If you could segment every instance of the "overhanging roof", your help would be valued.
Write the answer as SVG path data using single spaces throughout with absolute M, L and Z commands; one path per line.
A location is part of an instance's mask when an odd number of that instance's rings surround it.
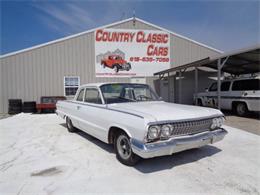
M 202 66 L 211 68 L 216 69 L 218 69 L 218 60 L 220 59 L 222 63 L 226 58 L 227 60 L 222 68 L 222 71 L 225 72 L 235 75 L 246 74 L 250 74 L 260 72 L 260 44 L 254 46 L 238 50 L 232 52 L 228 52 L 220 55 L 215 56 L 210 58 L 210 57 L 190 63 L 158 72 L 153 74 L 156 75 L 160 75 L 168 73 L 185 69 L 191 67 L 197 67 Z

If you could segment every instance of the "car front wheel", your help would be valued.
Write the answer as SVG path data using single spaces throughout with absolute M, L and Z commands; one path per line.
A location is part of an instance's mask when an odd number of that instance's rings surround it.
M 140 158 L 140 157 L 133 153 L 132 150 L 129 137 L 124 133 L 119 133 L 116 137 L 114 143 L 115 150 L 116 152 L 116 156 L 119 161 L 124 164 L 128 166 L 132 166 L 136 164 Z

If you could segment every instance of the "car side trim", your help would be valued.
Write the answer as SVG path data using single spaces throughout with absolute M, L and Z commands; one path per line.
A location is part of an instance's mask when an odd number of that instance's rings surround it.
M 144 119 L 144 118 L 143 116 L 128 112 L 120 110 L 110 108 L 98 106 L 96 105 L 89 104 L 85 102 L 84 103 L 72 101 L 70 100 L 66 100 L 66 102 L 68 102 L 76 104 L 84 105 L 98 108 L 103 109 L 109 110 L 122 113 L 127 114 L 138 117 Z

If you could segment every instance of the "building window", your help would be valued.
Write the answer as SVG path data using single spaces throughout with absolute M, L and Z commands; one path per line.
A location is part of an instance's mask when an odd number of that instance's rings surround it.
M 65 76 L 64 79 L 64 95 L 67 96 L 73 96 L 75 95 L 80 84 L 80 78 L 77 76 Z

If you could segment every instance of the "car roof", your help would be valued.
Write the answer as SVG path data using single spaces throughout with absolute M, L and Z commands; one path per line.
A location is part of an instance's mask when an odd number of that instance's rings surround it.
M 255 79 L 260 80 L 260 76 L 255 76 L 257 77 L 246 77 L 232 78 L 226 78 L 223 80 L 220 81 L 222 82 L 230 82 L 235 81 L 246 80 L 250 80 Z M 217 80 L 216 80 L 212 83 L 217 83 Z
M 139 85 L 143 84 L 141 85 L 146 85 L 148 84 L 136 83 L 122 82 L 102 82 L 104 83 L 100 82 L 102 83 L 90 83 L 81 85 L 80 88 L 85 87 L 99 87 L 103 85 L 110 84 L 141 84 Z
M 258 77 L 245 77 L 235 78 L 231 79 L 233 78 L 224 80 L 221 82 L 228 81 L 233 81 L 246 80 L 258 79 L 259 81 L 260 77 L 256 76 Z

